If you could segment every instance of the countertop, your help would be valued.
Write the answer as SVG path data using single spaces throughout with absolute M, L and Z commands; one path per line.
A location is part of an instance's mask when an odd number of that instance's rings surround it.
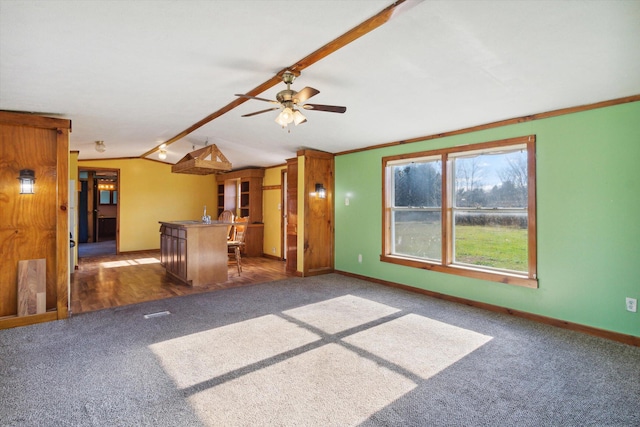
M 203 222 L 199 220 L 182 220 L 180 221 L 159 221 L 160 224 L 169 226 L 186 228 L 191 227 L 201 227 L 222 226 L 226 226 L 233 225 L 233 223 L 213 220 L 208 224 Z

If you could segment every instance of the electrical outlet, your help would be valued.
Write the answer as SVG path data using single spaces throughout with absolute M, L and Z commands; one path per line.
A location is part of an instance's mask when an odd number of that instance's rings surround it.
M 359 254 L 358 257 L 358 262 L 361 263 L 362 263 L 362 254 Z
M 626 299 L 626 307 L 627 311 L 633 312 L 637 312 L 637 299 L 628 297 Z

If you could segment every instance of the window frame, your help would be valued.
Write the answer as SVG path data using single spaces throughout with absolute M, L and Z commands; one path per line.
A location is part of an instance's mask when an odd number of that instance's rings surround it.
M 382 250 L 380 261 L 406 266 L 508 284 L 534 288 L 538 288 L 537 267 L 537 231 L 536 208 L 536 173 L 535 134 L 520 137 L 412 153 L 382 157 Z M 468 265 L 454 264 L 454 253 L 453 205 L 454 191 L 453 172 L 450 157 L 459 157 L 462 153 L 489 150 L 519 145 L 525 145 L 527 152 L 527 219 L 528 269 L 526 273 L 510 272 Z M 395 164 L 440 156 L 442 168 L 441 232 L 442 254 L 440 262 L 414 257 L 393 254 L 391 250 L 393 246 L 392 236 L 393 174 L 389 173 L 390 167 Z

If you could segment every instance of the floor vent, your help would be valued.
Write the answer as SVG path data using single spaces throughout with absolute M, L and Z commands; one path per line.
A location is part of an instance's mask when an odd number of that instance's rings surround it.
M 144 318 L 147 319 L 158 317 L 166 316 L 171 314 L 170 312 L 165 310 L 166 311 L 162 311 L 153 313 L 146 314 L 145 313 Z

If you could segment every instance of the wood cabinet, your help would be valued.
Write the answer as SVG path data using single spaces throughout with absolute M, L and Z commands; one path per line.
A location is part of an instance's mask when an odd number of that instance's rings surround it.
M 167 274 L 189 285 L 198 286 L 228 281 L 227 266 L 228 259 L 227 252 L 227 224 L 216 223 L 204 224 L 192 221 L 176 221 L 174 222 L 160 222 L 160 228 L 161 264 L 165 267 Z
M 244 256 L 261 256 L 263 252 L 263 238 L 264 234 L 262 196 L 262 184 L 265 170 L 261 168 L 250 168 L 217 175 L 217 209 L 218 215 L 224 210 L 231 210 L 236 217 L 248 217 L 249 226 L 245 238 Z
M 161 226 L 161 263 L 169 273 L 177 277 L 184 282 L 188 282 L 187 271 L 187 248 L 186 241 L 187 229 L 180 227 Z
M 113 239 L 116 237 L 117 219 L 112 217 L 102 217 L 98 219 L 98 237 L 100 241 L 104 240 Z

